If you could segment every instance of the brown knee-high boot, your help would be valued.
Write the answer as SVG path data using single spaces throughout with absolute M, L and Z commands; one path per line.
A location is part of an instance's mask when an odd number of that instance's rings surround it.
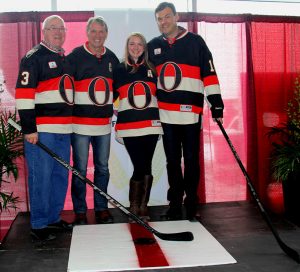
M 141 180 L 135 180 L 131 178 L 130 180 L 129 193 L 130 209 L 129 207 L 130 212 L 134 213 L 137 216 L 140 210 L 141 198 L 143 190 L 143 181 Z
M 142 219 L 146 221 L 150 219 L 148 212 L 148 208 L 147 205 L 149 201 L 152 184 L 153 180 L 153 176 L 151 175 L 146 175 L 144 176 L 143 185 L 143 189 L 141 198 L 141 202 L 139 214 Z

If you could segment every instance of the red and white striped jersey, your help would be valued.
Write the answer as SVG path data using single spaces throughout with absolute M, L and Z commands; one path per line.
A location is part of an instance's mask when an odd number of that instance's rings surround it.
M 153 39 L 148 43 L 149 55 L 150 60 L 156 67 L 158 74 L 158 85 L 157 96 L 161 122 L 175 124 L 192 124 L 199 122 L 199 116 L 203 111 L 204 96 L 206 96 L 211 108 L 213 118 L 218 118 L 223 116 L 223 110 L 224 106 L 222 101 L 219 83 L 213 63 L 212 55 L 203 39 L 198 35 L 191 33 L 180 27 L 180 33 L 175 40 L 169 41 L 162 35 Z
M 71 68 L 66 58 L 49 48 L 43 42 L 29 51 L 21 61 L 20 66 L 19 73 L 16 85 L 16 104 L 20 117 L 22 129 L 25 134 L 37 132 L 62 133 L 72 133 L 72 110 L 74 102 L 74 83 L 71 74 Z
M 114 88 L 115 92 L 114 96 L 115 98 L 119 97 L 119 102 L 117 120 L 115 128 L 117 137 L 130 137 L 147 135 L 152 134 L 163 134 L 160 121 L 156 95 L 156 89 L 157 78 L 150 69 L 143 64 L 140 65 L 135 73 L 130 73 L 132 67 L 128 64 L 127 69 L 123 61 L 114 72 Z
M 111 118 L 113 114 L 113 91 L 112 87 L 113 81 L 113 69 L 119 64 L 119 60 L 112 51 L 105 47 L 100 57 L 95 56 L 88 50 L 86 43 L 85 45 L 75 48 L 67 57 L 74 69 L 75 91 L 75 103 L 73 111 L 73 132 L 78 134 L 95 136 L 109 134 L 111 131 Z

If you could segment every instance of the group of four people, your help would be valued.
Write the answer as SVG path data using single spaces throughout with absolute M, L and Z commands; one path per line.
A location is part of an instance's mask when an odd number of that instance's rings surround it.
M 72 145 L 74 168 L 86 177 L 90 145 L 92 146 L 94 167 L 94 184 L 106 193 L 109 177 L 108 161 L 110 148 L 111 120 L 113 113 L 113 100 L 119 99 L 118 113 L 116 127 L 116 137 L 122 140 L 133 164 L 133 173 L 129 183 L 130 211 L 139 216 L 144 220 L 149 220 L 147 205 L 149 200 L 153 179 L 151 165 L 158 138 L 162 135 L 167 164 L 169 187 L 167 198 L 169 202 L 169 208 L 166 214 L 167 219 L 176 220 L 182 218 L 182 204 L 186 209 L 187 219 L 192 220 L 198 216 L 197 209 L 198 202 L 197 191 L 200 173 L 199 158 L 199 146 L 202 109 L 205 95 L 209 103 L 213 118 L 222 121 L 224 106 L 222 100 L 217 76 L 213 64 L 212 56 L 205 42 L 199 35 L 191 33 L 177 25 L 178 15 L 173 4 L 168 2 L 161 2 L 155 10 L 155 18 L 162 35 L 153 39 L 147 44 L 143 34 L 133 32 L 126 41 L 124 60 L 120 63 L 114 53 L 104 46 L 108 33 L 107 25 L 102 17 L 89 18 L 86 29 L 87 42 L 65 57 L 62 47 L 65 39 L 66 31 L 63 19 L 56 15 L 46 18 L 43 24 L 43 41 L 27 53 L 21 62 L 16 89 L 16 102 L 25 139 L 25 156 L 27 163 L 31 218 L 31 235 L 40 240 L 54 240 L 53 229 L 71 229 L 72 225 L 61 219 L 60 214 L 63 208 L 68 184 L 68 170 L 61 166 L 35 144 L 39 140 L 68 162 L 70 158 L 70 145 Z M 83 224 L 87 223 L 86 185 L 73 174 L 71 191 L 76 224 Z M 98 223 L 113 223 L 113 218 L 109 212 L 106 198 L 95 192 L 94 197 L 95 216 Z M 181 166 L 182 156 L 184 160 L 184 172 Z

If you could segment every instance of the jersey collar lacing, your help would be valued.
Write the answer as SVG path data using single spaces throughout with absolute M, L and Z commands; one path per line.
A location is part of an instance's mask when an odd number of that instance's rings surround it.
M 181 38 L 187 31 L 187 30 L 180 26 L 178 26 L 178 35 L 177 33 L 176 37 L 173 38 L 169 38 L 164 35 L 163 34 L 163 38 L 168 42 L 169 47 L 172 47 L 174 43 L 175 43 L 177 39 Z
M 89 47 L 89 43 L 88 41 L 85 43 L 85 47 L 87 51 L 96 57 L 100 62 L 101 57 L 105 54 L 105 47 L 103 46 L 101 50 L 101 52 L 97 52 L 96 54 L 92 53 Z
M 43 40 L 42 42 L 41 40 L 41 44 L 46 47 L 50 50 L 54 52 L 60 54 L 58 55 L 63 56 L 65 52 L 66 51 L 62 48 L 57 48 L 53 46 L 49 43 Z

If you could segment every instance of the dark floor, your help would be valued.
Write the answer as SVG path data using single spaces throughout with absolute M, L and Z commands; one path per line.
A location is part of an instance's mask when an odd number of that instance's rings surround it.
M 205 204 L 199 208 L 203 217 L 201 222 L 205 227 L 225 248 L 237 261 L 237 264 L 201 267 L 169 269 L 160 270 L 156 269 L 142 270 L 145 271 L 164 271 L 168 272 L 175 271 L 194 272 L 198 271 L 209 272 L 261 272 L 271 272 L 300 271 L 300 265 L 286 255 L 279 246 L 264 220 L 263 220 L 258 208 L 254 204 L 247 202 L 228 202 L 226 203 L 217 203 Z M 51 241 L 46 244 L 33 243 L 28 235 L 30 227 L 28 213 L 19 213 L 2 245 L 0 249 L 0 271 L 3 272 L 9 271 L 14 272 L 37 272 L 41 271 L 46 272 L 52 272 L 67 271 L 68 258 L 71 239 L 71 233 L 60 233 L 55 241 Z M 281 240 L 290 247 L 300 252 L 300 228 L 288 221 L 280 217 L 271 215 L 271 217 L 274 227 L 278 230 Z M 165 211 L 166 207 L 157 206 L 150 208 L 151 217 L 153 221 L 159 221 L 161 213 Z M 123 222 L 127 222 L 127 217 L 121 213 L 118 209 L 111 209 L 112 213 L 115 217 L 115 221 L 119 223 Z M 71 211 L 65 211 L 63 215 L 64 219 L 71 221 L 73 220 L 73 215 Z M 93 225 L 94 221 L 93 212 L 89 210 L 89 223 Z

